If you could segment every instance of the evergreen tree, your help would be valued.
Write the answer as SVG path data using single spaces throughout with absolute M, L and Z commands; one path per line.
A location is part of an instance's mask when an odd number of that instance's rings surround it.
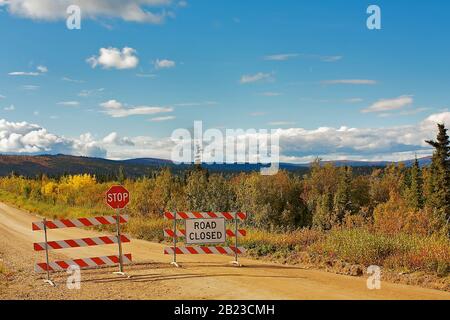
M 414 164 L 411 169 L 411 179 L 408 197 L 409 203 L 412 208 L 418 209 L 422 209 L 424 205 L 423 186 L 423 180 L 422 171 L 419 165 L 419 163 L 416 156 Z
M 335 218 L 338 223 L 342 222 L 346 214 L 352 212 L 351 194 L 352 174 L 352 170 L 349 166 L 341 169 L 341 175 L 340 179 L 334 199 L 334 206 Z
M 117 176 L 117 180 L 121 185 L 124 184 L 125 180 L 126 180 L 126 176 L 123 166 L 120 166 L 118 172 Z
M 438 130 L 437 141 L 430 140 L 425 142 L 427 143 L 435 148 L 433 155 L 432 163 L 431 167 L 432 191 L 430 202 L 431 205 L 440 212 L 448 223 L 450 219 L 450 145 L 450 141 L 444 124 L 438 124 Z

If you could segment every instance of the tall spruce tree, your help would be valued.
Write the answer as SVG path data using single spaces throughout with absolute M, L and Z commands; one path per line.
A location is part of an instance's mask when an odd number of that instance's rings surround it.
M 425 142 L 432 146 L 433 146 L 435 150 L 433 154 L 431 169 L 432 179 L 432 192 L 430 202 L 434 208 L 436 208 L 443 216 L 447 223 L 449 223 L 450 217 L 450 141 L 444 124 L 438 124 L 438 130 L 437 141 L 430 140 Z
M 409 190 L 409 201 L 412 208 L 418 209 L 422 209 L 424 205 L 423 186 L 423 180 L 422 171 L 419 164 L 417 157 L 416 158 L 414 164 L 411 169 L 411 182 Z
M 352 171 L 351 167 L 345 167 L 340 170 L 340 177 L 336 192 L 334 198 L 334 211 L 336 216 L 335 218 L 339 223 L 342 222 L 346 214 L 352 212 L 351 192 L 352 178 Z

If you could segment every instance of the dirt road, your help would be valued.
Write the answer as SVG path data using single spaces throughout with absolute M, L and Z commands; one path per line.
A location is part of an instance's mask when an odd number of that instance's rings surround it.
M 43 233 L 31 231 L 31 223 L 40 219 L 32 215 L 4 204 L 0 203 L 0 258 L 6 268 L 0 276 L 0 299 L 284 299 L 446 299 L 450 300 L 450 293 L 417 287 L 382 282 L 382 290 L 369 290 L 366 286 L 366 278 L 345 276 L 319 271 L 265 263 L 248 259 L 241 259 L 245 267 L 238 268 L 228 265 L 231 257 L 221 256 L 179 256 L 182 268 L 178 269 L 168 265 L 171 258 L 162 254 L 163 245 L 135 239 L 129 244 L 124 244 L 124 253 L 132 253 L 135 265 L 126 267 L 126 271 L 133 277 L 129 279 L 122 278 L 112 274 L 113 268 L 82 271 L 81 290 L 68 290 L 65 284 L 68 275 L 64 273 L 53 275 L 58 287 L 52 288 L 43 284 L 42 277 L 33 273 L 33 264 L 37 261 L 44 261 L 44 253 L 35 253 L 32 249 L 32 243 L 43 241 Z M 116 254 L 116 246 L 110 245 L 79 249 L 69 249 L 53 251 L 50 256 L 51 260 L 70 257 L 86 257 Z M 49 241 L 96 236 L 95 231 L 72 228 L 66 229 L 51 230 Z

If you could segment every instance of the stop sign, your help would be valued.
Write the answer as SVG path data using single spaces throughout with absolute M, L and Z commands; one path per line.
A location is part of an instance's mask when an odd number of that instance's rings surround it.
M 107 191 L 106 196 L 106 201 L 109 206 L 114 209 L 123 209 L 129 202 L 130 197 L 129 194 L 128 190 L 126 189 L 122 186 L 113 186 Z

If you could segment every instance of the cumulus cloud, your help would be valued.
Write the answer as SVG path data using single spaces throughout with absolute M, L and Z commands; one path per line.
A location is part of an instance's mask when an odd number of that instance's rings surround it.
M 400 161 L 414 158 L 415 154 L 422 156 L 431 155 L 432 151 L 424 141 L 435 137 L 437 132 L 436 123 L 445 123 L 450 127 L 450 111 L 432 115 L 415 125 L 378 128 L 323 127 L 309 130 L 300 128 L 275 129 L 274 133 L 280 137 L 280 157 L 281 161 L 300 163 L 310 162 L 317 157 L 327 160 L 355 160 L 376 161 L 380 160 L 393 161 Z M 156 139 L 149 137 L 136 137 L 131 139 L 135 145 L 131 147 L 116 147 L 108 150 L 108 155 L 115 158 L 144 157 L 160 157 L 169 159 L 173 145 L 169 138 Z M 249 132 L 238 136 L 240 139 L 250 136 Z M 265 134 L 257 133 L 259 137 Z
M 123 0 L 119 1 L 105 0 L 12 0 L 0 0 L 0 6 L 6 6 L 10 14 L 35 20 L 45 20 L 50 21 L 67 19 L 66 9 L 71 5 L 78 5 L 81 9 L 83 17 L 87 19 L 110 18 L 118 18 L 127 21 L 154 24 L 162 24 L 168 16 L 174 16 L 171 12 L 164 9 L 170 7 L 172 2 L 171 0 Z
M 104 110 L 104 112 L 114 118 L 121 118 L 130 116 L 135 115 L 151 115 L 161 113 L 165 113 L 172 112 L 173 108 L 169 107 L 149 106 L 126 106 L 120 102 L 116 100 L 110 100 L 99 104 Z
M 127 146 L 134 146 L 134 143 L 127 137 L 121 137 L 115 132 L 110 133 L 110 134 L 103 138 L 102 142 L 108 145 Z
M 154 63 L 155 68 L 158 69 L 166 69 L 173 68 L 176 66 L 176 62 L 172 60 L 164 59 L 161 60 L 157 59 Z
M 132 48 L 125 47 L 121 50 L 117 48 L 110 47 L 108 48 L 101 48 L 99 51 L 99 56 L 92 56 L 85 61 L 93 68 L 95 68 L 99 65 L 105 69 L 109 69 L 113 68 L 118 69 L 132 69 L 137 67 L 139 60 L 136 55 L 136 50 Z
M 412 104 L 414 100 L 413 100 L 412 96 L 406 95 L 404 95 L 397 98 L 391 99 L 382 99 L 376 102 L 367 108 L 362 110 L 362 112 L 366 113 L 377 112 L 384 112 L 401 109 Z
M 273 74 L 271 73 L 267 73 L 259 72 L 259 73 L 252 75 L 243 75 L 240 80 L 241 85 L 242 84 L 246 84 L 253 83 L 261 81 L 268 81 L 273 80 Z
M 106 151 L 94 140 L 90 134 L 81 135 L 78 139 L 70 139 L 50 133 L 44 128 L 38 125 L 25 122 L 9 122 L 4 119 L 0 119 L 0 152 L 4 153 L 13 154 L 23 153 L 28 154 L 37 154 L 50 153 L 55 154 L 60 153 L 76 155 L 102 157 L 106 156 Z
M 441 113 L 433 114 L 417 124 L 379 128 L 323 127 L 314 129 L 294 128 L 278 129 L 274 130 L 274 134 L 278 135 L 280 140 L 280 161 L 298 162 L 308 162 L 317 157 L 327 160 L 379 160 L 398 161 L 412 159 L 416 153 L 420 156 L 431 155 L 432 149 L 423 141 L 435 138 L 437 132 L 436 123 L 443 123 L 450 127 L 450 112 L 446 111 Z M 152 157 L 169 159 L 174 144 L 169 137 L 157 138 L 147 136 L 127 137 L 121 137 L 114 132 L 101 139 L 96 139 L 89 133 L 73 139 L 50 133 L 44 128 L 38 125 L 25 122 L 9 122 L 5 120 L 0 120 L 0 152 L 4 153 L 51 154 L 62 153 L 76 155 L 104 157 L 115 159 L 120 159 L 142 157 Z M 248 136 L 249 132 L 243 135 Z
M 337 158 L 338 157 L 352 159 L 358 158 L 364 160 L 385 159 L 394 161 L 399 159 L 400 154 L 414 155 L 414 153 L 423 154 L 431 154 L 429 147 L 424 141 L 436 136 L 436 124 L 439 123 L 450 125 L 450 111 L 429 116 L 417 125 L 413 125 L 379 128 L 355 128 L 343 127 L 337 128 L 325 127 L 312 130 L 297 128 L 278 130 L 283 155 L 296 158 L 313 157 L 319 156 L 325 159 Z
M 9 107 L 5 107 L 4 110 L 5 111 L 14 111 L 15 110 L 15 106 L 11 104 Z

